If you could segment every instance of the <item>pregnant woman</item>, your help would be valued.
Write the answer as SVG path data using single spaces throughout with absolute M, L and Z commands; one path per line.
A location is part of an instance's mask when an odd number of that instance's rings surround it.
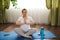
M 16 33 L 20 36 L 26 37 L 27 38 L 31 38 L 31 36 L 29 36 L 36 32 L 36 30 L 35 29 L 30 27 L 30 25 L 33 25 L 34 24 L 34 20 L 32 19 L 33 18 L 27 15 L 27 11 L 28 10 L 24 9 L 22 11 L 22 16 L 18 18 L 17 22 L 16 20 L 16 25 L 20 25 L 20 27 L 16 29 L 15 30 Z

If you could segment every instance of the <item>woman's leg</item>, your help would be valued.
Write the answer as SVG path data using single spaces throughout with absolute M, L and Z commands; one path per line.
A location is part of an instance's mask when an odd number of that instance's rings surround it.
M 20 36 L 26 37 L 26 35 L 25 35 L 23 30 L 20 28 L 16 28 L 14 31 Z
M 36 32 L 36 29 L 34 28 L 30 28 L 32 29 L 29 29 L 27 33 L 25 34 L 29 36 L 30 35 L 31 35 Z

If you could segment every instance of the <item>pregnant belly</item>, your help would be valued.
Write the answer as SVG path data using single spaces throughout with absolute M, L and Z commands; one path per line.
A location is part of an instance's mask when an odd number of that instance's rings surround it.
M 24 24 L 23 26 L 22 24 L 20 28 L 24 31 L 29 31 L 27 30 L 31 29 L 29 24 Z

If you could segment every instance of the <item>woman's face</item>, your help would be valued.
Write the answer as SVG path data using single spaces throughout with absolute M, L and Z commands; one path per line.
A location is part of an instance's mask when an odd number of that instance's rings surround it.
M 25 16 L 27 15 L 27 10 L 23 10 L 22 15 Z

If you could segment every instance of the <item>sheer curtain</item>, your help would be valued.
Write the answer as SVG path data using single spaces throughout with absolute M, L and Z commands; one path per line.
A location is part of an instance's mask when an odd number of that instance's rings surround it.
M 48 24 L 48 17 L 50 10 L 49 11 L 46 7 L 46 0 L 18 0 L 18 2 L 16 3 L 18 3 L 17 7 L 19 8 L 17 9 L 16 9 L 11 5 L 13 4 L 11 4 L 9 9 L 7 10 L 6 11 L 8 22 L 14 22 L 19 18 L 17 17 L 21 16 L 21 11 L 24 7 L 25 8 L 28 10 L 28 15 L 33 17 L 33 18 L 35 21 L 35 23 L 44 23 Z

